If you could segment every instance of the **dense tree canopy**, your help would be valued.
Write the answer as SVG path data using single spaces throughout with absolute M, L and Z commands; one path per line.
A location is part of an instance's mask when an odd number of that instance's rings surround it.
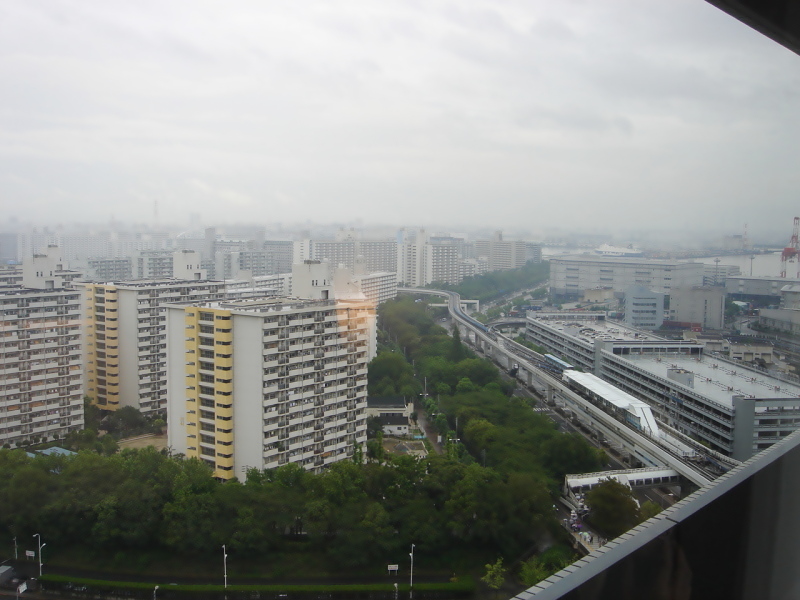
M 641 520 L 638 504 L 633 495 L 631 488 L 610 478 L 595 486 L 586 496 L 586 502 L 590 508 L 589 519 L 593 527 L 612 538 L 618 536 L 638 524 Z
M 27 456 L 22 450 L 0 450 L 0 530 L 23 537 L 45 531 L 50 548 L 78 545 L 89 542 L 96 553 L 160 547 L 177 554 L 200 555 L 215 552 L 221 546 L 257 555 L 283 550 L 294 538 L 304 540 L 308 548 L 327 555 L 332 563 L 350 567 L 385 559 L 415 543 L 420 552 L 435 553 L 463 545 L 505 553 L 520 552 L 553 525 L 541 518 L 550 505 L 547 489 L 535 480 L 502 475 L 494 470 L 435 456 L 422 461 L 408 456 L 392 459 L 388 464 L 341 462 L 319 475 L 308 474 L 294 464 L 263 472 L 251 471 L 244 482 L 218 483 L 204 463 L 193 459 L 174 458 L 150 449 L 130 450 L 108 457 L 85 451 L 73 457 Z

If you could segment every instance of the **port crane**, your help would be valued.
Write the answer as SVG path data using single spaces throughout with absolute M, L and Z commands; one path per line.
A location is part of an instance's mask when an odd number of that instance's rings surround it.
M 786 278 L 787 274 L 787 263 L 792 262 L 797 262 L 800 257 L 800 217 L 794 217 L 793 232 L 789 245 L 783 249 L 781 256 L 781 270 L 780 277 Z M 800 271 L 795 275 L 800 279 Z

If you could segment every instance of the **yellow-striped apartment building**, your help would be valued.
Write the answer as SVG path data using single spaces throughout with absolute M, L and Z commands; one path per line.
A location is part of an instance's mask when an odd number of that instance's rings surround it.
M 163 306 L 166 302 L 211 300 L 224 297 L 224 283 L 216 281 L 167 279 L 108 283 L 79 283 L 82 294 L 85 342 L 84 347 L 84 393 L 103 410 L 116 410 L 124 406 L 132 406 L 144 413 L 165 413 L 167 388 L 166 377 L 166 314 Z
M 362 300 L 302 300 L 290 298 L 263 299 L 167 304 L 168 433 L 171 450 L 206 461 L 220 480 L 243 476 L 249 468 L 266 469 L 293 462 L 316 472 L 332 463 L 352 456 L 357 445 L 366 443 L 367 364 L 376 352 L 375 304 Z

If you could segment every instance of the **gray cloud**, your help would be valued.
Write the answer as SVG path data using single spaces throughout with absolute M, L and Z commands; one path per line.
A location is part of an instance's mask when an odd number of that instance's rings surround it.
M 76 220 L 138 219 L 158 199 L 162 220 L 180 221 L 193 211 L 208 221 L 297 220 L 478 224 L 501 228 L 530 223 L 529 229 L 559 224 L 577 227 L 683 226 L 687 214 L 711 221 L 736 210 L 753 228 L 793 217 L 795 210 L 800 59 L 700 0 L 647 3 L 632 0 L 415 2 L 350 0 L 334 5 L 320 1 L 276 4 L 242 0 L 226 4 L 165 0 L 120 5 L 101 2 L 11 0 L 0 7 L 0 76 L 5 84 L 0 104 L 0 196 L 20 219 Z M 766 195 L 771 210 L 746 214 Z

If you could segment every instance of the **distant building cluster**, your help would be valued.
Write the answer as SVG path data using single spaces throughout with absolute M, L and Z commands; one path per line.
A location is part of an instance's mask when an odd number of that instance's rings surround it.
M 82 279 L 94 281 L 119 281 L 181 277 L 182 262 L 175 264 L 177 250 L 194 251 L 199 258 L 198 266 L 209 280 L 242 280 L 290 273 L 293 265 L 306 260 L 326 261 L 334 268 L 345 268 L 355 273 L 396 272 L 400 283 L 409 286 L 426 285 L 434 282 L 459 283 L 463 278 L 492 271 L 518 268 L 530 261 L 542 262 L 541 244 L 518 240 L 504 240 L 502 232 L 495 232 L 490 239 L 469 240 L 466 234 L 438 234 L 419 229 L 402 229 L 393 237 L 366 239 L 355 229 L 339 229 L 331 239 L 314 238 L 304 231 L 285 239 L 268 239 L 263 228 L 253 227 L 230 228 L 223 233 L 213 227 L 174 234 L 151 231 L 31 231 L 0 234 L 0 262 L 17 263 L 22 257 L 45 251 L 48 246 L 58 246 L 65 261 L 81 273 Z

